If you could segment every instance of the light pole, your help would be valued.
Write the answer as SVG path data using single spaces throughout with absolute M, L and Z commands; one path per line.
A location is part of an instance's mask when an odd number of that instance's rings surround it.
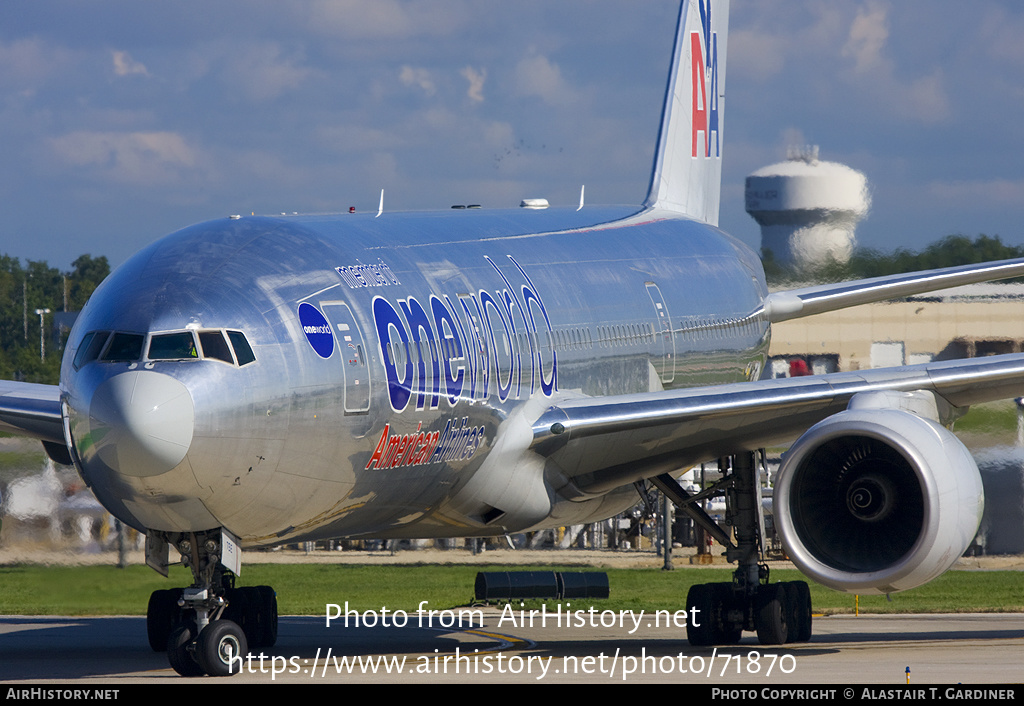
M 51 309 L 45 308 L 43 309 L 36 309 L 35 312 L 40 318 L 40 351 L 41 361 L 45 361 L 44 315 L 51 313 Z

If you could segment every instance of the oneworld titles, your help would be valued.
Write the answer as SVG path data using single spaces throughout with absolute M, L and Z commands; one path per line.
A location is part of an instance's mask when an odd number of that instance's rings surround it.
M 400 281 L 393 273 L 390 268 L 382 259 L 378 259 L 378 263 L 366 264 L 359 263 L 354 265 L 335 267 L 335 270 L 349 287 L 353 289 L 399 285 Z

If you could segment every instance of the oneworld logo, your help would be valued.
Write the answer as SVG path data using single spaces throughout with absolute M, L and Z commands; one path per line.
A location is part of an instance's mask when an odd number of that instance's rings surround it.
M 322 358 L 327 359 L 334 353 L 334 340 L 331 326 L 319 309 L 304 301 L 298 308 L 298 316 L 303 332 L 314 351 Z

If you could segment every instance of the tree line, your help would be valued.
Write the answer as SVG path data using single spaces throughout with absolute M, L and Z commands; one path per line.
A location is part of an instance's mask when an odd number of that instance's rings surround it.
M 96 288 L 111 271 L 106 256 L 94 257 L 86 253 L 75 260 L 68 272 L 49 266 L 46 261 L 27 261 L 24 266 L 16 256 L 0 255 L 0 379 L 54 384 L 58 382 L 63 345 L 67 337 L 67 330 L 54 331 L 54 317 L 56 313 L 80 311 Z M 46 352 L 45 361 L 40 358 L 40 317 L 35 311 L 49 309 L 50 314 L 44 314 L 42 324 Z
M 762 259 L 769 284 L 779 286 L 797 282 L 823 283 L 857 279 L 961 265 L 1024 257 L 1024 246 L 1013 246 L 1002 243 L 999 236 L 980 235 L 973 239 L 964 235 L 950 235 L 928 246 L 919 252 L 901 249 L 888 253 L 866 248 L 857 248 L 848 263 L 830 262 L 812 270 L 798 272 L 784 267 L 777 262 L 769 251 L 762 253 Z

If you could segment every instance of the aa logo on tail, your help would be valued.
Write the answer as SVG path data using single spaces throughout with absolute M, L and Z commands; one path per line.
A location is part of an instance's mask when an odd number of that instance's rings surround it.
M 704 158 L 712 157 L 712 133 L 714 137 L 714 157 L 720 157 L 720 128 L 718 68 L 718 33 L 711 31 L 711 0 L 698 0 L 700 13 L 701 31 L 690 32 L 691 52 L 691 98 L 692 114 L 691 127 L 692 131 L 691 156 L 695 159 L 698 155 L 698 133 L 702 132 L 704 136 Z

